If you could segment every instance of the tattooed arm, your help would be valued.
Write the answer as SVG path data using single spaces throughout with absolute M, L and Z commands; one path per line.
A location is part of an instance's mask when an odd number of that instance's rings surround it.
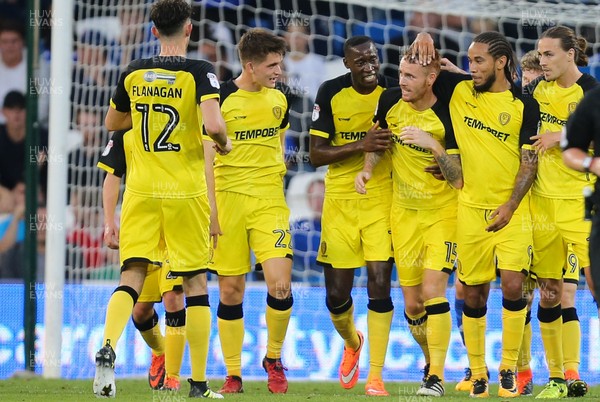
M 453 188 L 460 189 L 463 187 L 463 179 L 461 162 L 459 155 L 449 155 L 440 143 L 428 133 L 414 126 L 407 126 L 402 129 L 400 139 L 407 144 L 414 144 L 431 151 L 445 178 Z
M 355 189 L 358 193 L 362 194 L 366 194 L 366 186 L 367 182 L 371 179 L 373 169 L 381 159 L 384 152 L 366 152 L 365 157 L 364 166 L 362 171 L 358 173 L 355 179 Z
M 490 219 L 494 219 L 494 222 L 486 228 L 486 231 L 495 232 L 506 226 L 510 221 L 515 211 L 520 204 L 522 199 L 528 192 L 535 179 L 537 173 L 538 157 L 535 150 L 521 149 L 521 161 L 519 170 L 516 178 L 515 183 L 510 199 L 499 207 L 490 215 Z
M 451 186 L 456 189 L 461 189 L 464 183 L 463 180 L 462 167 L 461 162 L 460 155 L 451 155 L 447 154 L 445 150 L 440 147 L 441 151 L 438 155 L 434 150 L 434 156 L 444 176 L 450 185 Z

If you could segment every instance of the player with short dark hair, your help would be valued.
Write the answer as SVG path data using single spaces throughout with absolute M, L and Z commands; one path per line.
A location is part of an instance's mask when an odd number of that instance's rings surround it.
M 214 246 L 209 268 L 218 274 L 220 301 L 217 313 L 222 352 L 227 372 L 226 381 L 219 392 L 226 393 L 243 393 L 241 358 L 244 337 L 243 300 L 245 289 L 245 275 L 251 271 L 251 250 L 256 257 L 257 267 L 262 267 L 268 291 L 266 301 L 267 350 L 262 365 L 268 375 L 268 390 L 273 393 L 287 393 L 288 384 L 281 358 L 281 352 L 292 310 L 293 300 L 291 289 L 292 251 L 289 217 L 290 213 L 285 201 L 283 178 L 286 172 L 283 156 L 284 131 L 289 127 L 289 88 L 277 81 L 282 74 L 281 65 L 287 47 L 283 39 L 263 29 L 254 28 L 246 32 L 239 41 L 238 50 L 243 69 L 240 76 L 223 84 L 221 88 L 221 110 L 225 120 L 228 135 L 235 148 L 227 155 L 209 155 L 209 163 L 214 159 L 214 179 L 209 177 L 209 187 L 214 185 L 216 196 L 212 208 L 213 222 L 219 222 L 219 227 L 212 227 L 213 233 L 221 235 Z M 210 142 L 205 141 L 205 147 L 210 147 Z
M 231 141 L 226 137 L 225 125 L 219 109 L 219 83 L 210 62 L 186 59 L 187 47 L 192 30 L 190 5 L 184 0 L 160 0 L 152 5 L 151 18 L 155 24 L 151 30 L 161 44 L 160 54 L 152 58 L 134 60 L 122 75 L 114 94 L 105 121 L 106 128 L 112 131 L 132 128 L 131 155 L 123 204 L 120 232 L 120 257 L 122 268 L 119 286 L 111 296 L 107 308 L 103 345 L 96 355 L 96 372 L 93 389 L 96 396 L 113 398 L 116 392 L 114 380 L 115 347 L 142 289 L 145 278 L 165 257 L 159 247 L 161 240 L 165 242 L 172 275 L 183 276 L 183 286 L 186 297 L 186 334 L 189 344 L 192 372 L 190 397 L 223 398 L 220 394 L 211 391 L 206 380 L 206 365 L 209 345 L 211 317 L 206 284 L 206 273 L 209 257 L 209 223 L 210 210 L 207 194 L 201 130 L 202 126 L 216 142 L 217 151 L 226 154 L 231 150 Z
M 364 152 L 386 151 L 391 145 L 390 129 L 379 129 L 377 124 L 373 125 L 372 120 L 379 97 L 385 89 L 398 83 L 379 74 L 380 63 L 374 41 L 365 35 L 348 38 L 344 46 L 344 64 L 351 72 L 323 83 L 318 91 L 313 111 L 310 133 L 310 159 L 314 166 L 329 165 L 325 180 L 325 199 L 323 207 L 321 244 L 316 261 L 324 267 L 327 306 L 334 326 L 346 343 L 339 371 L 340 384 L 347 389 L 352 388 L 359 379 L 359 358 L 364 342 L 362 333 L 356 330 L 353 315 L 354 309 L 351 295 L 355 269 L 366 265 L 368 276 L 367 290 L 369 299 L 367 316 L 369 332 L 370 370 L 366 386 L 366 394 L 376 396 L 389 395 L 383 384 L 382 375 L 393 312 L 393 304 L 390 296 L 391 274 L 393 258 L 389 215 L 391 204 L 391 160 L 387 153 L 373 171 L 372 178 L 367 185 L 367 196 L 357 194 L 354 188 L 354 178 L 362 169 Z

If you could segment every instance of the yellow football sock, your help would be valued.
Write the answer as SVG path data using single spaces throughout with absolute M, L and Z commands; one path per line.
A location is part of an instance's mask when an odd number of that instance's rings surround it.
M 220 302 L 218 310 L 218 326 L 222 352 L 228 376 L 242 376 L 241 367 L 241 355 L 243 346 L 243 342 L 245 330 L 244 325 L 242 304 L 236 305 L 226 305 Z
M 538 305 L 538 319 L 540 327 L 540 331 L 544 347 L 550 378 L 555 378 L 564 379 L 563 364 L 564 358 L 562 346 L 563 344 L 563 328 L 561 312 L 561 305 L 559 305 L 549 308 L 544 308 Z
M 167 377 L 175 378 L 179 379 L 183 356 L 185 348 L 186 334 L 185 329 L 186 313 L 185 309 L 172 313 L 166 311 L 165 355 L 165 368 Z
M 114 351 L 116 349 L 117 343 L 132 313 L 133 308 L 138 296 L 133 288 L 126 286 L 119 286 L 111 296 L 107 306 L 104 331 L 103 344 L 110 343 Z
M 187 310 L 186 315 L 186 334 L 188 341 L 190 354 L 192 381 L 206 381 L 206 369 L 210 338 L 211 320 L 211 312 L 208 303 L 208 294 L 201 296 L 186 297 Z
M 487 372 L 487 368 L 485 360 L 485 340 L 487 307 L 476 309 L 471 308 L 465 303 L 463 310 L 463 328 L 466 348 L 469 359 L 469 366 L 472 372 L 472 379 L 488 378 Z
M 138 323 L 134 321 L 134 325 L 139 332 L 146 343 L 152 350 L 152 353 L 156 356 L 161 356 L 165 351 L 165 347 L 164 338 L 161 332 L 160 327 L 158 324 L 158 316 L 155 309 L 151 318 L 142 323 Z
M 281 358 L 281 351 L 286 334 L 292 310 L 293 300 L 291 296 L 286 299 L 277 299 L 269 294 L 267 297 L 266 319 L 267 331 L 268 333 L 266 357 L 272 359 L 277 359 Z
M 354 307 L 352 303 L 352 299 L 349 299 L 343 306 L 330 308 L 330 316 L 333 324 L 336 330 L 345 342 L 345 346 L 355 351 L 360 346 L 360 342 L 354 321 Z M 345 309 L 343 312 L 337 313 L 336 312 L 341 309 Z M 350 304 L 349 308 L 346 307 L 349 302 Z
M 370 366 L 368 376 L 369 380 L 373 378 L 377 378 L 381 379 L 386 354 L 389 340 L 389 336 L 393 315 L 393 305 L 390 297 L 386 299 L 373 299 L 369 300 L 367 315 L 368 330 L 368 334 Z
M 570 308 L 566 308 L 562 310 L 562 330 L 563 332 L 562 345 L 564 361 L 564 371 L 574 371 L 579 373 L 581 341 L 581 333 L 580 322 L 577 315 L 576 309 L 574 307 Z
M 526 318 L 527 310 L 527 304 L 524 298 L 514 301 L 503 298 L 502 321 L 502 356 L 499 370 L 507 370 L 516 371 L 517 362 L 522 341 Z
M 157 356 L 159 356 L 165 353 L 165 339 L 160 330 L 159 326 L 157 324 L 155 327 L 149 330 L 139 332 L 148 346 L 152 349 L 152 353 Z
M 430 357 L 430 365 L 429 374 L 438 376 L 443 382 L 444 378 L 444 372 L 445 362 L 451 335 L 452 318 L 450 312 L 450 306 L 448 300 L 444 297 L 437 297 L 424 302 L 427 315 L 427 341 Z
M 415 340 L 421 348 L 425 359 L 426 363 L 430 363 L 430 357 L 429 350 L 427 342 L 427 322 L 428 318 L 426 312 L 426 311 L 414 316 L 408 315 L 405 310 L 405 319 L 407 320 L 410 332 Z
M 241 356 L 243 345 L 243 340 L 245 331 L 243 319 L 231 320 L 225 320 L 218 317 L 218 325 L 219 335 L 224 362 L 228 376 L 236 376 L 241 377 Z
M 527 311 L 526 322 L 524 329 L 521 345 L 519 352 L 517 364 L 517 371 L 522 372 L 526 371 L 530 369 L 531 353 L 532 330 L 530 321 L 531 317 L 531 311 Z

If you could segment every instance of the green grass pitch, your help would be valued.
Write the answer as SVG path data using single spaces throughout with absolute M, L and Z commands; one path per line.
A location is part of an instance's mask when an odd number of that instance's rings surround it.
M 244 383 L 245 393 L 236 395 L 226 395 L 225 399 L 233 401 L 256 402 L 284 401 L 288 402 L 311 401 L 365 401 L 369 400 L 406 402 L 453 401 L 473 401 L 468 395 L 454 391 L 454 383 L 445 384 L 447 392 L 445 398 L 418 397 L 414 395 L 418 387 L 418 383 L 386 382 L 386 388 L 391 395 L 390 397 L 368 397 L 364 395 L 364 382 L 359 382 L 355 388 L 347 391 L 342 389 L 337 382 L 290 382 L 288 393 L 284 395 L 273 395 L 268 392 L 265 382 L 253 382 L 249 381 Z M 20 402 L 39 401 L 43 402 L 82 401 L 95 401 L 99 400 L 92 394 L 92 380 L 55 380 L 33 379 L 10 379 L 0 381 L 0 401 L 7 402 Z M 188 399 L 189 385 L 182 383 L 182 391 L 178 393 L 150 390 L 145 380 L 117 379 L 117 394 L 116 399 L 125 402 L 147 401 L 156 402 L 180 402 Z M 600 385 L 591 388 L 587 397 L 570 400 L 595 401 L 600 401 Z M 490 401 L 503 400 L 497 397 L 497 385 L 492 385 Z M 212 380 L 211 385 L 216 390 L 222 384 L 222 380 Z M 535 385 L 534 395 L 542 389 L 542 385 Z

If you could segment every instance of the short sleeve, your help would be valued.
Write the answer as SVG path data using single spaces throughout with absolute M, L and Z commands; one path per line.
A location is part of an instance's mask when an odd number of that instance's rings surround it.
M 524 105 L 523 110 L 523 121 L 521 127 L 519 144 L 521 148 L 531 149 L 534 142 L 534 140 L 529 139 L 538 133 L 540 115 L 539 105 L 536 100 L 531 97 L 522 97 L 521 99 Z
M 469 75 L 445 71 L 441 71 L 435 82 L 433 86 L 433 91 L 437 98 L 442 102 L 449 104 L 451 98 L 455 88 L 460 82 L 471 79 L 471 76 Z
M 279 129 L 287 129 L 289 126 L 289 116 L 290 108 L 294 98 L 293 92 L 291 88 L 285 84 L 278 82 L 275 87 L 280 90 L 284 95 L 286 99 L 287 106 Z
M 131 104 L 129 95 L 125 87 L 125 81 L 127 77 L 133 70 L 132 66 L 130 65 L 125 72 L 122 73 L 119 80 L 110 102 L 112 107 L 118 111 L 124 113 L 130 112 L 131 108 Z
M 318 90 L 312 113 L 312 122 L 310 130 L 310 134 L 326 138 L 332 138 L 335 133 L 335 126 L 331 107 L 332 93 L 329 82 L 325 82 Z
M 395 88 L 388 89 L 382 92 L 379 99 L 373 122 L 379 121 L 379 128 L 388 128 L 388 123 L 386 119 L 387 115 L 391 108 L 401 100 L 402 94 L 400 87 L 393 87 Z
M 107 145 L 101 155 L 98 162 L 97 166 L 103 170 L 118 177 L 122 177 L 126 172 L 126 165 L 125 152 L 123 138 L 126 131 L 122 130 L 113 133 L 113 134 Z
M 198 104 L 209 99 L 219 99 L 220 84 L 213 67 L 210 63 L 203 61 L 198 61 L 198 63 L 192 71 L 196 86 L 196 100 Z

